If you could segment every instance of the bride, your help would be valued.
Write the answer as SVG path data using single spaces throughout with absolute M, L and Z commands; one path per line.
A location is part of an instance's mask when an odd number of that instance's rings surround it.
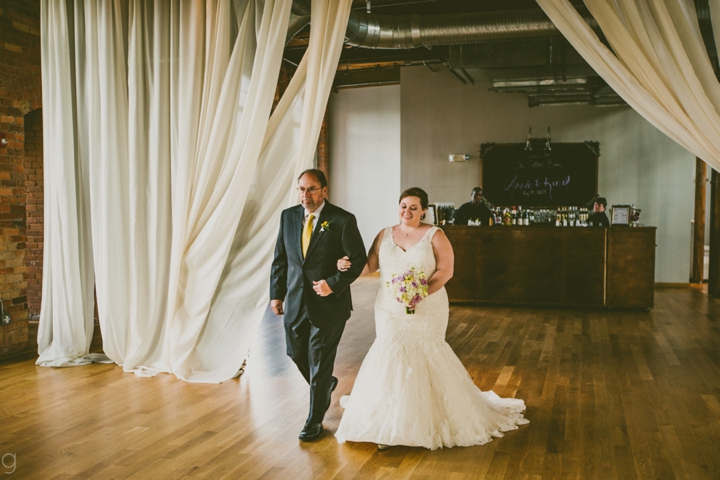
M 399 208 L 400 223 L 379 232 L 369 252 L 363 275 L 381 270 L 381 285 L 376 295 L 375 310 L 376 338 L 361 366 L 351 394 L 340 399 L 345 411 L 335 435 L 340 443 L 347 441 L 376 443 L 382 449 L 395 445 L 417 446 L 433 449 L 445 447 L 479 445 L 486 443 L 519 425 L 529 423 L 523 416 L 524 401 L 511 398 L 503 399 L 491 391 L 483 392 L 477 388 L 462 364 L 444 339 L 450 310 L 444 285 L 453 275 L 454 256 L 451 244 L 441 229 L 420 222 L 428 207 L 428 196 L 421 188 L 410 188 L 401 194 Z M 429 296 L 413 307 L 415 313 L 409 314 L 404 304 L 398 303 L 386 282 L 413 267 L 418 271 L 423 271 L 428 279 Z M 343 270 L 351 265 L 345 256 L 338 261 L 338 269 Z

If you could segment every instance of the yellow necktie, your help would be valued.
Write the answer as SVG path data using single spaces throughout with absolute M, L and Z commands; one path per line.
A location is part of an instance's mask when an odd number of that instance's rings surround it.
M 313 214 L 310 214 L 307 221 L 303 232 L 302 239 L 302 246 L 303 258 L 305 257 L 309 246 L 313 231 L 313 219 L 315 218 Z

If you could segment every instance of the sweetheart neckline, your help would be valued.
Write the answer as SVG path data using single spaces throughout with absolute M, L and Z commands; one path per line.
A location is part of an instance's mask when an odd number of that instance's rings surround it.
M 404 253 L 406 253 L 411 250 L 417 245 L 423 241 L 428 234 L 433 228 L 433 226 L 430 226 L 427 230 L 425 234 L 414 244 L 406 250 L 404 249 L 395 242 L 393 234 L 394 227 L 389 227 L 390 239 L 393 245 L 398 248 Z

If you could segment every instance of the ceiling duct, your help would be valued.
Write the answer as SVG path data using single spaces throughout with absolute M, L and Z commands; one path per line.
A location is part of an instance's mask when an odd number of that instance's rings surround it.
M 543 37 L 562 36 L 557 28 L 541 9 L 500 11 L 422 16 L 418 15 L 378 15 L 370 13 L 352 11 L 348 23 L 345 43 L 352 46 L 376 49 L 403 49 L 441 45 L 455 45 L 518 40 Z M 700 27 L 703 32 L 711 31 L 710 13 L 706 2 L 698 1 L 696 7 Z M 583 18 L 598 34 L 602 34 L 598 24 L 585 8 L 578 10 Z M 716 55 L 714 41 L 709 50 L 711 55 Z
M 375 49 L 403 49 L 441 45 L 452 45 L 519 40 L 562 35 L 541 9 L 522 10 L 498 11 L 437 15 L 380 15 L 355 11 L 351 11 L 346 32 L 346 45 Z M 709 10 L 706 0 L 695 1 L 701 31 L 711 31 Z M 310 0 L 293 0 L 292 14 L 305 17 L 310 15 Z M 585 8 L 578 10 L 583 18 L 596 32 L 601 33 L 600 27 Z M 710 54 L 715 54 L 713 43 Z
M 356 11 L 351 11 L 346 32 L 345 45 L 375 49 L 404 49 L 442 45 L 452 45 L 515 40 L 562 35 L 541 9 L 520 10 L 436 15 L 381 15 Z M 306 0 L 293 0 L 292 12 L 295 16 L 306 17 L 310 15 L 310 2 Z M 595 29 L 599 31 L 596 21 L 585 11 L 582 17 Z M 288 40 L 299 31 L 295 22 L 290 28 Z
M 345 44 L 357 47 L 376 49 L 404 49 L 442 45 L 452 45 L 491 42 L 507 41 L 562 35 L 541 9 L 524 10 L 437 15 L 379 15 L 361 12 L 351 12 L 346 33 Z M 583 17 L 593 28 L 597 29 L 597 22 L 586 12 Z
M 311 13 L 311 4 L 310 0 L 293 0 L 292 4 L 291 9 L 292 14 L 299 16 L 309 16 Z
M 523 93 L 528 95 L 528 106 L 533 107 L 546 105 L 551 106 L 577 104 L 588 104 L 598 106 L 615 106 L 626 104 L 617 94 L 598 77 L 589 78 L 575 78 L 564 80 L 544 79 L 540 80 L 492 81 L 491 91 L 506 93 Z
M 540 8 L 535 9 L 424 15 L 411 14 L 395 15 L 381 15 L 355 10 L 351 11 L 346 32 L 345 45 L 376 50 L 407 50 L 421 47 L 450 46 L 448 66 L 457 75 L 454 69 L 478 69 L 485 76 L 480 80 L 520 79 L 553 79 L 557 84 L 519 85 L 495 84 L 493 90 L 498 91 L 524 93 L 528 95 L 530 106 L 582 103 L 597 105 L 616 105 L 624 103 L 604 82 L 590 82 L 586 85 L 575 84 L 573 78 L 589 78 L 598 76 L 564 39 L 559 43 L 556 39 L 563 36 Z M 707 0 L 694 0 L 702 35 L 714 67 L 718 69 L 717 50 L 713 37 Z M 293 0 L 292 14 L 305 18 L 293 18 L 288 33 L 288 40 L 306 25 L 310 11 L 310 0 Z M 578 11 L 582 17 L 602 39 L 602 33 L 597 23 L 584 7 L 579 7 Z M 402 0 L 394 0 L 403 3 L 415 3 Z M 536 39 L 546 39 L 538 43 Z

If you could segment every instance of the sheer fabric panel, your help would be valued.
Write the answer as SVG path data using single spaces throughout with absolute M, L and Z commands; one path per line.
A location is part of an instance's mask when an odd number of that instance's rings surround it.
M 59 148 L 47 150 L 45 270 L 38 364 L 52 366 L 86 363 L 93 326 L 93 286 L 95 281 L 105 354 L 128 370 L 144 376 L 168 371 L 187 381 L 220 382 L 237 374 L 266 306 L 270 257 L 280 211 L 295 199 L 290 194 L 295 173 L 310 166 L 352 2 L 313 1 L 313 36 L 307 57 L 302 64 L 332 65 L 306 83 L 302 70 L 268 123 L 292 0 L 124 1 L 42 0 L 45 135 Z M 314 107 L 322 110 L 316 115 L 307 112 Z
M 538 0 L 539 5 L 573 46 L 606 82 L 631 106 L 658 129 L 716 169 L 720 169 L 720 89 L 700 34 L 694 2 L 690 0 L 585 0 L 586 6 L 600 26 L 612 49 L 608 49 L 585 22 L 568 0 Z M 717 0 L 712 0 L 713 13 L 717 13 Z
M 309 47 L 281 100 L 270 119 L 248 194 L 244 203 L 240 220 L 208 319 L 208 324 L 227 324 L 232 329 L 226 337 L 209 338 L 204 334 L 197 345 L 215 342 L 225 345 L 239 360 L 245 357 L 252 336 L 245 333 L 256 327 L 270 300 L 268 291 L 270 268 L 281 210 L 298 202 L 294 188 L 296 178 L 303 170 L 312 167 L 319 134 L 342 48 L 346 26 L 352 4 L 351 0 L 317 0 L 312 3 L 312 25 Z M 227 323 L 227 319 L 236 319 L 235 323 Z M 195 355 L 196 362 L 204 360 Z

